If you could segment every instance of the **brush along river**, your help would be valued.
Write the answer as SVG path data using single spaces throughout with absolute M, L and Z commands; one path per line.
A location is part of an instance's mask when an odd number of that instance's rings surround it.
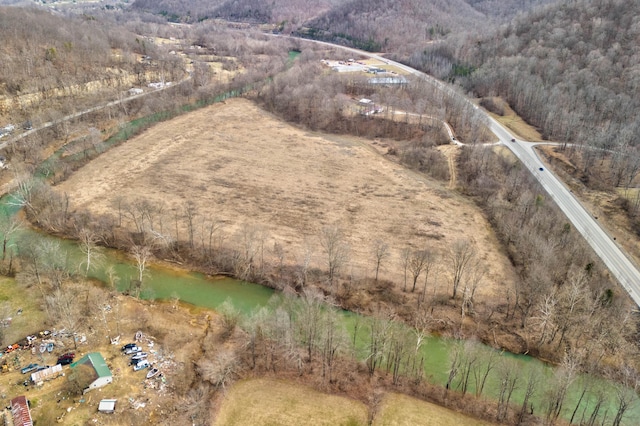
M 213 278 L 197 273 L 152 265 L 145 270 L 141 296 L 165 300 L 178 297 L 180 301 L 196 306 L 216 310 L 228 299 L 245 316 L 265 306 L 274 306 L 269 300 L 280 295 L 270 289 L 259 285 L 228 278 Z M 543 415 L 546 394 L 554 390 L 553 376 L 556 369 L 532 357 L 496 351 L 487 346 L 475 345 L 480 354 L 475 365 L 483 365 L 493 350 L 495 366 L 489 371 L 482 396 L 496 401 L 500 400 L 501 380 L 505 378 L 503 361 L 506 357 L 511 360 L 512 377 L 518 377 L 510 402 L 517 407 L 522 405 L 528 375 L 531 370 L 540 376 L 540 382 L 534 395 L 530 400 L 537 415 Z M 605 399 L 600 406 L 595 424 L 611 424 L 617 412 L 620 392 L 634 392 L 597 377 L 585 375 L 576 375 L 568 389 L 561 416 L 567 420 L 574 416 L 574 423 L 589 421 L 598 400 L 598 395 L 604 395 Z M 453 354 L 464 342 L 429 335 L 423 342 L 419 353 L 424 365 L 424 375 L 429 382 L 444 386 L 448 379 Z M 65 268 L 71 273 L 76 273 L 85 256 L 76 242 L 48 235 L 25 227 L 12 236 L 8 246 L 19 254 L 21 244 L 28 240 L 30 244 L 50 243 L 56 245 L 62 264 L 56 266 Z M 101 265 L 90 273 L 88 277 L 105 282 L 114 281 L 120 291 L 126 291 L 138 277 L 138 270 L 134 262 L 118 251 L 104 249 Z M 364 357 L 370 342 L 370 326 L 367 318 L 350 312 L 341 312 L 341 321 L 359 357 Z M 640 403 L 637 396 L 632 394 L 632 402 L 623 419 L 622 425 L 634 425 L 640 423 Z M 17 213 L 20 207 L 12 195 L 8 195 L 0 199 L 0 211 L 4 220 Z M 453 392 L 458 388 L 465 369 L 460 365 L 460 373 L 452 383 Z M 472 374 L 469 380 L 467 392 L 474 394 L 476 380 Z M 485 368 L 479 367 L 476 374 L 480 376 L 484 374 Z M 584 383 L 589 383 L 589 389 L 583 396 Z M 386 367 L 383 360 L 381 368 Z

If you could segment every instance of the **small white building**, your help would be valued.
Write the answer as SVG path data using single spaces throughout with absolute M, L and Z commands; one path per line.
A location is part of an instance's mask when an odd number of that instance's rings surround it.
M 115 412 L 116 404 L 117 400 L 115 399 L 102 399 L 99 404 L 98 409 L 98 411 L 104 413 L 111 414 Z
M 57 364 L 55 365 L 40 371 L 31 374 L 31 381 L 37 384 L 57 377 L 62 374 L 62 364 Z
M 383 110 L 378 106 L 371 99 L 363 98 L 358 101 L 359 113 L 362 115 L 368 115 L 375 114 Z
M 94 352 L 86 355 L 69 366 L 73 369 L 85 366 L 92 368 L 95 373 L 94 379 L 82 393 L 105 386 L 113 382 L 113 376 L 104 359 L 99 352 Z

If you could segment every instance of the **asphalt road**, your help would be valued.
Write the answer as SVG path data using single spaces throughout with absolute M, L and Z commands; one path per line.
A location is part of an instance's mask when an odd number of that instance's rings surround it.
M 640 306 L 640 274 L 638 270 L 616 243 L 606 232 L 599 223 L 581 204 L 559 179 L 545 167 L 534 150 L 535 143 L 517 140 L 511 143 L 512 136 L 498 123 L 491 118 L 491 129 L 499 138 L 521 161 L 536 178 L 550 196 L 564 213 L 577 231 L 582 235 L 605 264 L 613 275 L 625 289 L 638 306 Z
M 565 214 L 574 227 L 586 240 L 614 276 L 629 294 L 636 304 L 640 307 L 640 272 L 616 243 L 555 175 L 546 169 L 545 165 L 541 162 L 534 149 L 535 143 L 518 140 L 511 142 L 514 137 L 500 124 L 485 113 L 491 129 L 503 144 L 510 149 L 535 177 L 553 200 Z M 439 88 L 451 94 L 464 97 L 464 95 L 448 85 L 436 79 L 410 67 L 371 53 L 322 42 L 318 42 L 335 48 L 339 48 L 360 55 L 376 59 L 399 68 L 413 75 L 426 79 Z
M 543 165 L 534 150 L 535 143 L 517 140 L 511 143 L 513 136 L 501 125 L 490 116 L 486 115 L 490 128 L 503 144 L 508 147 L 536 178 L 551 197 L 565 214 L 576 230 L 580 232 L 596 253 L 603 261 L 613 275 L 625 289 L 638 306 L 640 306 L 640 272 L 619 247 L 616 243 L 564 185 L 549 171 Z M 450 86 L 406 65 L 387 59 L 381 56 L 355 49 L 335 45 L 329 43 L 307 40 L 369 57 L 397 67 L 413 75 L 426 79 L 441 90 L 463 97 L 465 96 Z M 45 123 L 37 128 L 24 133 L 1 144 L 0 148 L 4 147 L 9 143 L 14 143 L 31 133 L 81 115 L 145 95 L 136 95 L 77 113 L 52 122 Z

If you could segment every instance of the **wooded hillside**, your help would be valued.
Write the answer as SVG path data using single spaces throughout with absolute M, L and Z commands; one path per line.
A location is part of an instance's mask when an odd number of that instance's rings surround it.
M 208 19 L 218 18 L 241 22 L 258 23 L 275 23 L 287 25 L 303 22 L 329 10 L 334 6 L 345 2 L 347 0 L 323 0 L 311 2 L 304 0 L 277 0 L 273 1 L 259 0 L 191 0 L 187 1 L 165 0 L 137 0 L 132 4 L 133 10 L 144 11 L 163 15 L 171 21 L 191 23 Z
M 89 16 L 63 18 L 47 11 L 31 8 L 0 7 L 0 54 L 3 58 L 0 62 L 0 95 L 13 95 L 69 86 L 73 84 L 80 84 L 105 78 L 117 78 L 119 73 L 124 70 L 133 72 L 136 62 L 135 53 L 141 53 L 142 49 L 135 36 L 125 31 L 107 28 L 99 21 Z
M 471 76 L 468 87 L 478 96 L 502 95 L 523 118 L 542 129 L 543 137 L 582 143 L 586 141 L 596 147 L 619 150 L 629 145 L 636 145 L 640 131 L 637 112 L 640 108 L 640 101 L 635 95 L 640 87 L 640 3 L 617 0 L 601 1 L 584 0 L 559 4 L 518 18 L 490 38 L 470 38 L 458 52 L 458 60 L 478 68 Z
M 430 41 L 442 39 L 472 29 L 476 33 L 482 33 L 492 29 L 497 24 L 513 17 L 518 13 L 549 2 L 549 0 L 506 1 L 476 0 L 431 0 L 427 2 L 414 0 L 391 1 L 387 0 L 354 0 L 333 9 L 322 16 L 305 24 L 307 34 L 312 37 L 370 50 L 381 50 L 398 54 L 408 54 L 416 50 L 422 51 Z

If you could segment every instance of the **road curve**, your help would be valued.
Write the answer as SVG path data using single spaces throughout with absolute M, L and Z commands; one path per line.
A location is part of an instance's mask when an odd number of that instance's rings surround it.
M 489 115 L 484 113 L 490 128 L 502 144 L 509 148 L 534 176 L 567 217 L 574 227 L 581 234 L 638 306 L 640 306 L 640 273 L 635 266 L 617 244 L 556 176 L 546 169 L 534 150 L 535 143 L 515 139 L 511 133 Z M 450 94 L 462 97 L 470 103 L 472 102 L 461 93 L 450 86 L 428 75 L 408 66 L 365 51 L 307 39 L 301 39 L 340 49 L 381 61 L 399 68 L 415 76 L 425 79 L 435 86 Z M 478 106 L 473 104 L 474 109 L 479 110 Z

